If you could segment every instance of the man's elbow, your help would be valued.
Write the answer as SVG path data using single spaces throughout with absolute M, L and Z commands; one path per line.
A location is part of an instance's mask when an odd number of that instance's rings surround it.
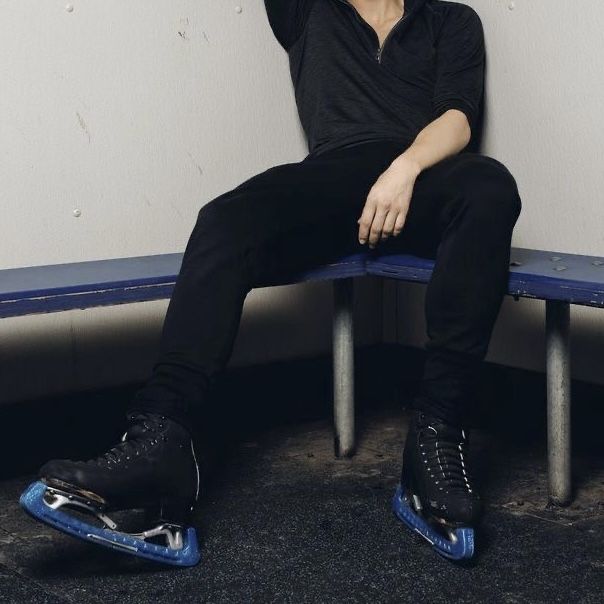
M 460 142 L 463 146 L 464 149 L 471 140 L 472 133 L 469 119 L 467 114 L 463 111 L 459 109 L 452 108 L 447 111 L 450 115 L 453 115 L 456 121 L 459 125 L 458 131 L 459 131 Z

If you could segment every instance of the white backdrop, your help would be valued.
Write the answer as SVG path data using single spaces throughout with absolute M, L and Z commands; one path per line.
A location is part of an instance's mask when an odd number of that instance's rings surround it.
M 84 1 L 68 3 L 51 0 L 0 0 L 0 192 L 3 214 L 0 236 L 0 268 L 183 251 L 200 207 L 219 194 L 272 165 L 303 159 L 307 150 L 296 113 L 286 55 L 272 36 L 261 0 L 207 2 L 177 1 Z M 472 0 L 484 23 L 488 51 L 487 110 L 483 151 L 503 161 L 516 176 L 523 199 L 523 212 L 516 228 L 514 245 L 604 255 L 601 157 L 604 127 L 600 104 L 604 90 L 601 39 L 604 5 L 596 0 L 583 0 L 583 11 L 571 10 L 560 0 Z M 144 379 L 154 359 L 167 301 L 1 320 L 0 325 L 0 402 Z M 248 296 L 232 362 L 238 364 L 313 354 L 330 349 L 330 289 L 325 283 L 255 290 Z M 390 339 L 419 346 L 423 341 L 423 286 L 405 285 L 382 287 L 368 279 L 360 284 L 358 344 Z M 538 301 L 505 302 L 488 357 L 501 363 L 543 369 L 543 304 Z M 573 308 L 573 376 L 601 382 L 604 315 L 593 309 Z

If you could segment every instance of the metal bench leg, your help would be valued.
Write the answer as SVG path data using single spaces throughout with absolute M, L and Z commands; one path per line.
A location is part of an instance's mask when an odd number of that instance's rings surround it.
M 570 303 L 558 301 L 546 301 L 546 364 L 547 386 L 548 457 L 549 501 L 558 505 L 568 505 L 571 500 L 571 395 L 570 391 L 571 377 L 569 328 L 570 324 Z
M 349 457 L 353 455 L 355 443 L 354 390 L 354 351 L 353 306 L 354 297 L 353 286 L 353 278 L 346 278 L 333 280 L 334 307 L 333 312 L 333 389 L 334 403 L 335 453 L 336 457 Z

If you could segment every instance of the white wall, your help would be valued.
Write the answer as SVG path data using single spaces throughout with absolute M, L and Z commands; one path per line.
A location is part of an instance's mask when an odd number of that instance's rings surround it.
M 604 94 L 604 54 L 602 50 L 602 31 L 604 27 L 604 3 L 598 0 L 583 0 L 575 4 L 560 0 L 467 0 L 481 17 L 485 31 L 488 60 L 486 110 L 482 152 L 501 160 L 516 178 L 524 206 L 514 231 L 513 246 L 604 256 L 604 171 L 601 164 L 604 153 L 604 114 L 601 107 Z M 506 295 L 487 356 L 487 361 L 544 371 L 544 302 L 526 299 L 515 302 Z M 571 306 L 572 376 L 597 383 L 604 383 L 604 312 L 595 308 Z M 387 336 L 412 345 L 421 345 L 425 341 L 423 307 L 426 285 L 400 284 L 398 288 L 398 320 L 390 313 L 386 326 L 395 323 L 398 329 L 386 329 Z
M 0 192 L 3 215 L 0 239 L 0 268 L 183 251 L 201 206 L 251 176 L 277 164 L 301 159 L 308 153 L 296 112 L 286 55 L 271 34 L 263 3 L 256 0 L 224 1 L 73 1 L 73 12 L 66 11 L 67 2 L 48 0 L 0 0 Z M 156 354 L 167 301 L 5 319 L 0 322 L 0 403 L 58 392 L 123 383 L 146 378 Z M 232 365 L 308 355 L 329 350 L 331 293 L 329 285 L 320 283 L 253 290 L 247 298 Z M 368 306 L 358 330 L 359 344 L 380 340 L 381 330 L 381 289 L 368 282 L 360 284 L 360 306 Z
M 47 0 L 0 0 L 0 193 L 3 212 L 0 235 L 0 268 L 183 251 L 200 207 L 219 194 L 272 165 L 302 159 L 307 152 L 295 109 L 285 54 L 272 37 L 261 0 L 198 2 L 149 0 L 73 2 L 74 12 L 66 12 L 66 2 Z M 597 0 L 582 0 L 580 11 L 559 0 L 467 0 L 482 16 L 488 46 L 487 107 L 483 152 L 502 160 L 517 178 L 524 207 L 514 235 L 513 245 L 604 255 L 601 157 L 604 120 L 600 109 L 604 87 L 601 45 L 604 5 Z M 154 359 L 167 301 L 104 308 L 1 320 L 0 325 L 0 402 L 77 389 L 144 380 Z M 330 289 L 325 283 L 255 290 L 248 296 L 232 363 L 237 364 L 315 354 L 329 349 Z M 392 339 L 415 345 L 423 344 L 423 285 L 387 285 L 382 326 L 380 288 L 369 280 L 361 283 L 359 344 Z M 505 299 L 487 360 L 543 370 L 543 302 Z M 604 316 L 596 309 L 573 307 L 573 376 L 601 382 Z

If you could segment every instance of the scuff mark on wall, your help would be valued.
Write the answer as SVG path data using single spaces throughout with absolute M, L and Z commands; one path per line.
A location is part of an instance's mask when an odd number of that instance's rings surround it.
M 186 152 L 197 169 L 201 177 L 202 175 L 203 177 L 203 171 L 201 167 L 189 151 Z
M 76 111 L 76 115 L 80 126 L 83 131 L 87 136 L 89 144 L 91 141 L 91 135 L 89 131 L 86 123 L 82 117 L 79 112 Z
M 187 33 L 186 28 L 189 24 L 189 19 L 190 18 L 186 17 L 180 19 L 181 26 L 183 26 L 182 30 L 178 31 L 178 35 L 184 40 L 189 40 Z

